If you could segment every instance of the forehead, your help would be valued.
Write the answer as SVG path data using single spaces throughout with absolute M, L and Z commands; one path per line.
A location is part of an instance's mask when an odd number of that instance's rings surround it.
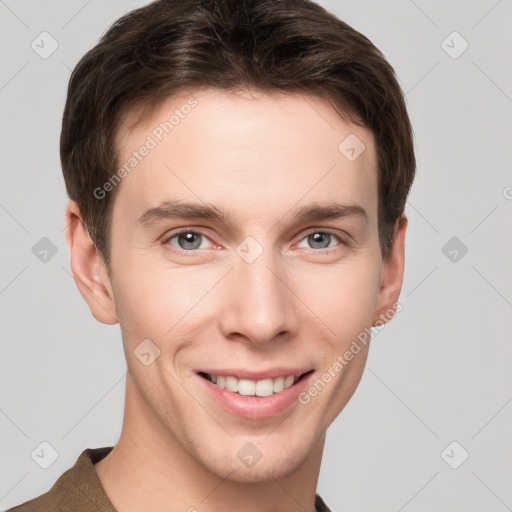
M 377 213 L 377 178 L 375 141 L 371 132 L 345 120 L 324 100 L 316 96 L 296 93 L 291 94 L 248 91 L 234 93 L 215 89 L 202 89 L 183 92 L 167 99 L 144 120 L 134 125 L 136 117 L 128 115 L 117 135 L 117 147 L 119 151 L 119 167 L 126 168 L 125 177 L 118 186 L 116 202 L 128 204 L 136 212 L 170 199 L 181 199 L 218 205 L 226 203 L 251 215 L 268 210 L 270 206 L 281 204 L 283 208 L 314 201 L 338 201 L 348 203 L 363 203 L 370 216 Z

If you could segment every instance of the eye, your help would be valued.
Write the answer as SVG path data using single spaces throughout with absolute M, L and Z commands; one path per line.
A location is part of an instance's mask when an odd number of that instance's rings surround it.
M 186 251 L 193 251 L 206 247 L 201 247 L 203 241 L 208 239 L 204 234 L 190 230 L 182 230 L 175 233 L 165 239 L 164 244 L 172 245 L 176 247 L 176 244 L 172 242 L 175 240 L 177 244 L 177 248 Z
M 207 236 L 199 232 L 188 229 L 184 229 L 174 233 L 165 239 L 163 243 L 172 246 L 181 251 L 196 252 L 200 249 L 205 249 L 209 246 L 204 244 L 209 242 L 212 248 L 214 245 Z M 344 240 L 342 236 L 326 231 L 314 231 L 305 236 L 297 246 L 304 248 L 303 241 L 308 244 L 307 248 L 314 250 L 320 250 L 323 252 L 331 252 L 326 250 L 343 244 Z
M 333 247 L 331 244 L 332 240 L 337 241 L 341 244 L 343 241 L 341 237 L 333 233 L 322 231 L 316 231 L 312 232 L 302 239 L 306 241 L 306 243 L 310 244 L 309 248 L 316 250 L 321 249 L 319 250 L 326 249 Z

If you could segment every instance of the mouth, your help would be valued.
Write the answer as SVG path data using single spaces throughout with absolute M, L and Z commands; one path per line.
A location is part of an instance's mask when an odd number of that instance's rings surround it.
M 218 388 L 243 396 L 268 397 L 274 395 L 278 395 L 287 389 L 290 388 L 310 375 L 315 370 L 311 370 L 297 375 L 291 374 L 265 378 L 257 380 L 242 378 L 238 378 L 232 375 L 216 375 L 212 373 L 198 372 L 200 376 L 214 385 Z
M 209 369 L 204 367 L 195 371 L 204 391 L 208 397 L 230 415 L 251 420 L 269 420 L 291 412 L 297 408 L 299 394 L 304 391 L 313 377 L 314 369 L 297 367 L 293 368 L 282 366 L 259 371 L 240 368 Z

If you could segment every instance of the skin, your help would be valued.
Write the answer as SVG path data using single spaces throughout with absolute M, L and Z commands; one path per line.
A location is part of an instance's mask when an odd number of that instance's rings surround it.
M 392 249 L 384 262 L 380 253 L 377 224 L 377 184 L 375 140 L 369 131 L 345 121 L 327 102 L 314 96 L 274 94 L 246 91 L 237 94 L 211 89 L 193 91 L 198 104 L 118 185 L 113 209 L 110 275 L 86 231 L 77 206 L 72 200 L 67 207 L 67 235 L 74 278 L 95 319 L 106 324 L 120 323 L 127 364 L 125 413 L 121 437 L 111 453 L 94 467 L 113 505 L 121 512 L 156 510 L 205 512 L 232 509 L 251 511 L 312 511 L 327 428 L 348 402 L 359 383 L 367 357 L 368 344 L 306 405 L 296 402 L 277 416 L 258 420 L 239 417 L 224 410 L 206 394 L 195 369 L 203 366 L 263 369 L 278 366 L 314 367 L 313 383 L 349 348 L 353 339 L 389 311 L 398 300 L 403 278 L 406 217 L 397 220 Z M 229 210 L 231 217 L 226 225 L 207 219 L 162 219 L 148 227 L 136 222 L 145 210 L 171 198 L 206 204 Z M 129 115 L 117 138 L 122 163 L 143 144 L 150 132 L 192 96 L 191 90 L 166 100 L 150 117 L 133 126 Z M 360 206 L 367 212 L 367 221 L 356 215 L 299 224 L 291 211 L 298 206 L 327 201 Z M 365 143 L 366 150 L 352 163 L 337 148 L 350 133 Z M 257 240 L 264 252 L 249 264 L 235 250 L 247 236 Z M 144 339 L 151 339 L 161 354 L 147 367 L 133 353 Z M 245 467 L 236 454 L 249 441 L 257 447 L 263 456 L 253 467 Z M 178 227 L 199 233 L 200 246 L 185 254 L 183 237 L 168 240 Z M 324 246 L 314 244 L 308 235 L 327 232 L 345 238 L 327 237 Z

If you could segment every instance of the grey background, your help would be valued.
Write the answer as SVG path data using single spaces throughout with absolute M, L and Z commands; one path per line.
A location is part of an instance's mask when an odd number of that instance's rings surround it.
M 371 39 L 394 65 L 407 97 L 416 139 L 418 175 L 407 206 L 409 221 L 405 278 L 401 300 L 404 310 L 374 338 L 365 373 L 354 397 L 329 430 L 318 490 L 334 511 L 512 511 L 512 460 L 511 311 L 512 307 L 511 264 L 512 203 L 511 142 L 512 75 L 510 62 L 512 6 L 510 0 L 452 1 L 373 0 L 325 1 L 319 2 Z M 0 509 L 5 509 L 45 492 L 65 470 L 72 466 L 83 448 L 113 445 L 120 435 L 126 368 L 118 326 L 105 326 L 94 321 L 71 276 L 64 230 L 65 191 L 58 155 L 60 122 L 70 70 L 118 16 L 147 2 L 112 0 L 24 1 L 0 0 L 0 35 L 2 58 L 0 69 L 1 147 L 0 221 L 2 237 L 0 274 L 1 346 L 0 424 L 1 436 Z M 45 30 L 59 43 L 56 51 L 44 60 L 30 45 Z M 59 455 L 47 469 L 42 469 L 31 456 L 45 440 Z M 56 247 L 41 262 L 46 236 Z M 460 464 L 465 449 L 470 457 L 456 469 L 448 466 Z M 470 46 L 457 58 L 453 58 L 464 46 L 464 39 Z

